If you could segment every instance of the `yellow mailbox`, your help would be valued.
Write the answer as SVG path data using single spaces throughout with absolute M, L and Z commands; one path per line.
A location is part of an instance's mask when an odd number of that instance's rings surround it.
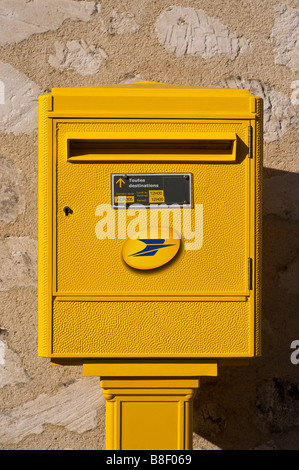
M 261 226 L 262 126 L 262 100 L 243 90 L 172 86 L 148 82 L 138 84 L 82 88 L 56 88 L 39 99 L 39 254 L 38 353 L 58 365 L 83 365 L 83 375 L 100 376 L 106 402 L 106 449 L 190 449 L 192 445 L 192 401 L 201 376 L 216 375 L 219 364 L 243 362 L 260 354 Z

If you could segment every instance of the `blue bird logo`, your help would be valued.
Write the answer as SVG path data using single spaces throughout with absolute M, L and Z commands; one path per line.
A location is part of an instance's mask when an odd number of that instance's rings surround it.
M 174 246 L 174 244 L 163 244 L 165 243 L 165 239 L 140 239 L 138 240 L 146 244 L 146 247 L 139 251 L 130 255 L 131 256 L 137 257 L 146 256 L 154 256 L 160 248 L 165 248 L 170 246 Z

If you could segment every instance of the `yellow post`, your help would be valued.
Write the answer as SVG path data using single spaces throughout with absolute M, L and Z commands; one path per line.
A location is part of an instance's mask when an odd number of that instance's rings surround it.
M 199 379 L 172 378 L 168 379 L 152 379 L 126 378 L 122 379 L 108 378 L 103 378 L 100 382 L 106 402 L 106 450 L 192 450 L 193 416 L 193 399 L 196 390 L 199 386 Z
M 188 361 L 177 362 L 149 361 L 111 361 L 107 360 L 100 363 L 96 363 L 91 361 L 83 364 L 83 376 L 101 376 L 100 383 L 106 403 L 106 450 L 192 450 L 193 423 L 193 399 L 199 386 L 199 376 L 217 376 L 217 364 L 212 362 L 192 363 Z

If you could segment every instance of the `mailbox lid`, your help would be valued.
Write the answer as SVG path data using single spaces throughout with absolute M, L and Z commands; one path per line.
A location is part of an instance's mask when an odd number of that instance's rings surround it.
M 169 85 L 152 82 L 142 82 L 132 84 L 122 85 L 104 86 L 97 88 L 53 88 L 51 97 L 52 101 L 49 117 L 76 117 L 147 118 L 214 118 L 218 119 L 237 118 L 251 119 L 255 117 L 256 109 L 256 100 L 247 89 L 231 89 L 207 88 Z

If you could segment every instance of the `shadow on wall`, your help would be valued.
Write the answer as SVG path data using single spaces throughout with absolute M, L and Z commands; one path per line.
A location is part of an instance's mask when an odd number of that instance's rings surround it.
M 299 340 L 299 174 L 264 168 L 263 203 L 263 241 L 262 336 L 262 357 L 250 360 L 249 366 L 229 367 L 221 367 L 217 378 L 203 378 L 194 406 L 194 449 L 206 448 L 207 444 L 203 439 L 209 441 L 211 447 L 223 449 L 290 449 L 299 450 L 299 365 L 291 363 L 291 355 L 294 350 L 290 348 L 292 341 Z

